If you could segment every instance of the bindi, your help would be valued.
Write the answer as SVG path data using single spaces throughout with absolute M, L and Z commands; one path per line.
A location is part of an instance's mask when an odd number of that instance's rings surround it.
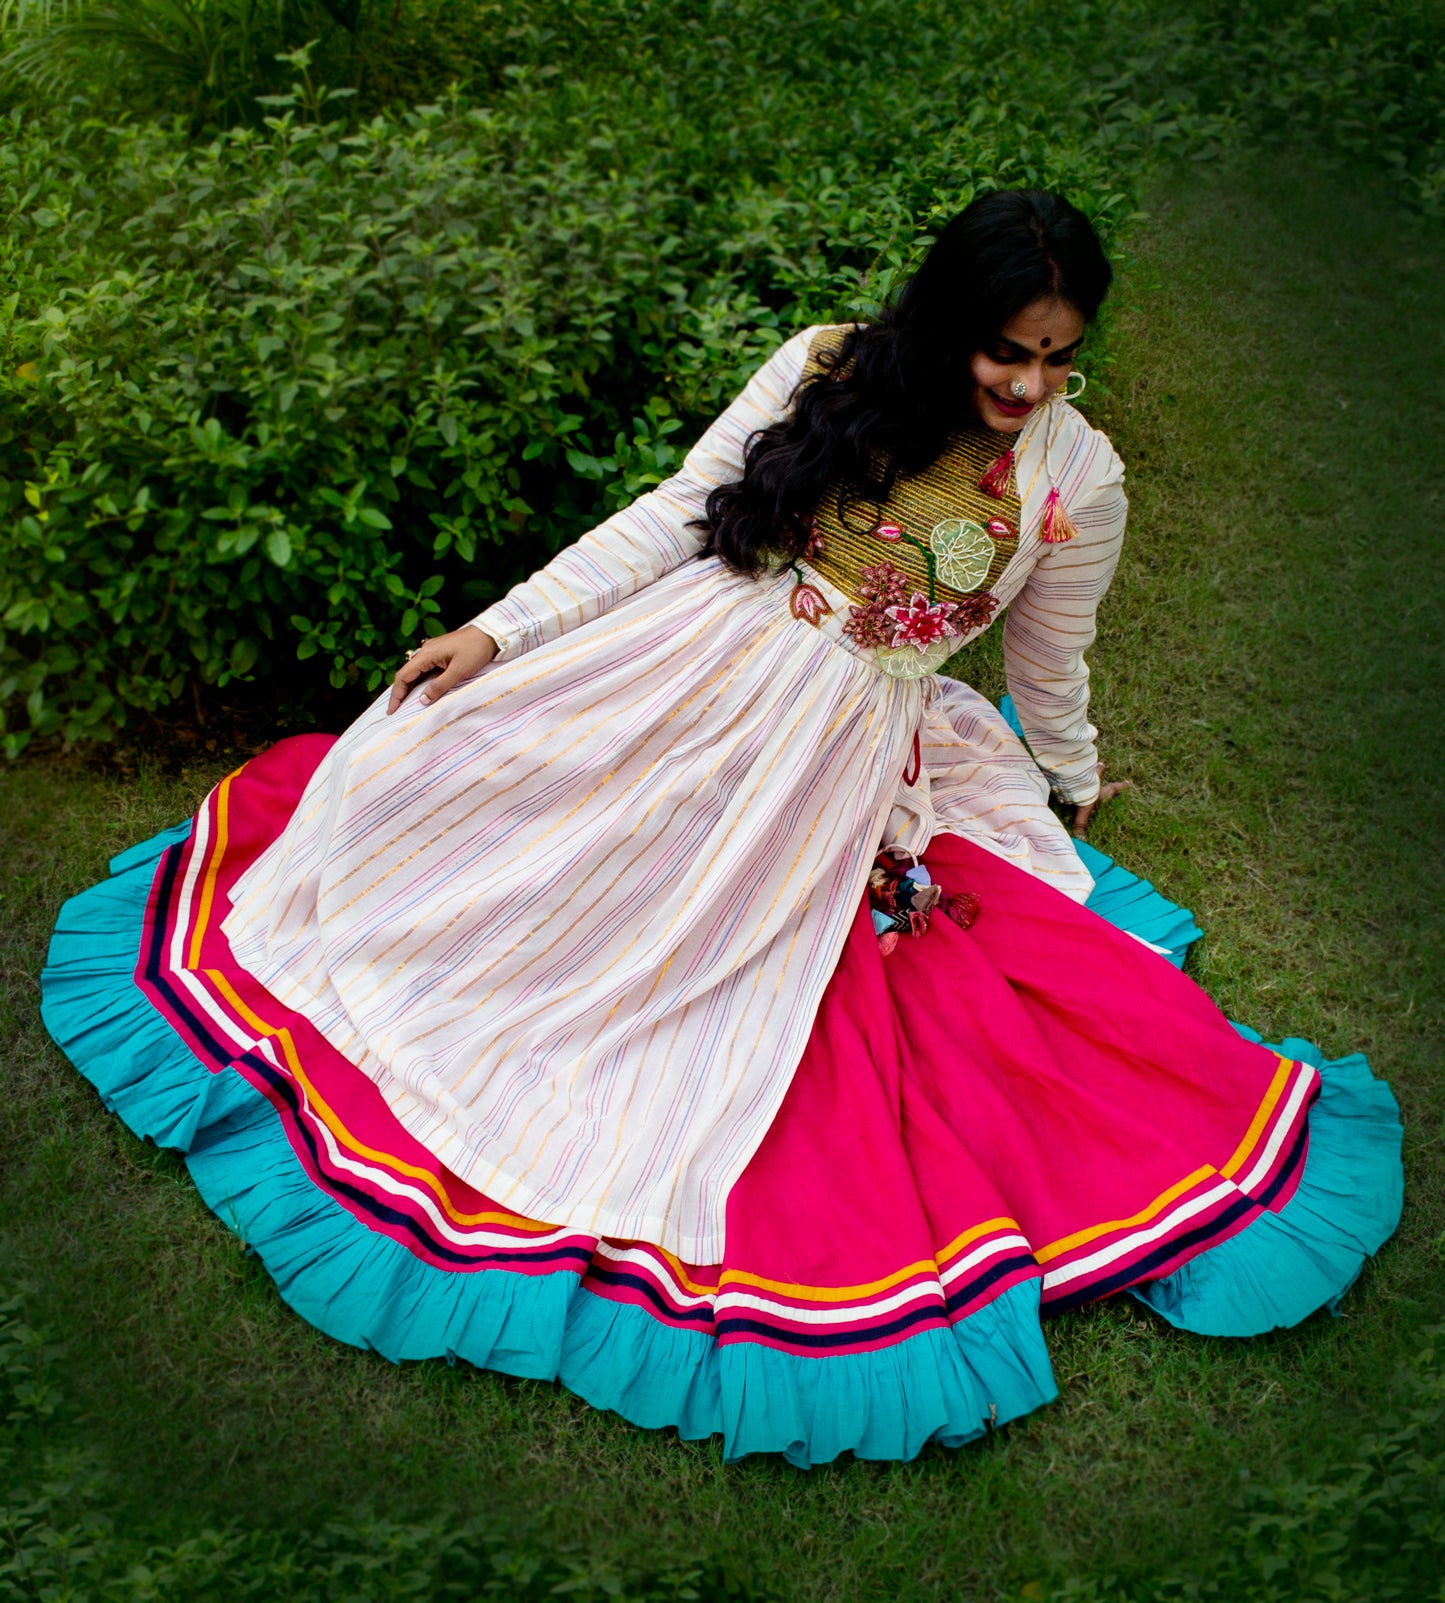
M 1047 336 L 1041 339 L 1040 344 L 1041 349 L 1047 349 L 1052 343 L 1051 338 Z

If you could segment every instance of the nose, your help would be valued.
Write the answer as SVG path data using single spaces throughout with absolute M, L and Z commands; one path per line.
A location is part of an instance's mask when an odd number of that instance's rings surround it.
M 1014 382 L 1022 382 L 1026 388 L 1022 399 L 1035 404 L 1042 400 L 1048 392 L 1043 362 L 1040 360 L 1022 369 L 1016 371 Z

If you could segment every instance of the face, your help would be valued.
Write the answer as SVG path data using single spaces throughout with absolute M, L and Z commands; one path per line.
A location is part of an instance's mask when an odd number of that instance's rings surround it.
M 1067 302 L 1057 299 L 1036 301 L 1012 318 L 991 344 L 973 354 L 970 369 L 974 384 L 972 399 L 977 414 L 988 427 L 1000 432 L 1018 432 L 1034 409 L 1065 384 L 1084 331 L 1084 321 L 1077 309 Z M 1023 395 L 1016 396 L 1015 385 L 1024 385 Z

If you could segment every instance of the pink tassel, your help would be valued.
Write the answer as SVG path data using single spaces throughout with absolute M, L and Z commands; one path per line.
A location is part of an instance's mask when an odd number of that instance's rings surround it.
M 1010 447 L 986 469 L 978 484 L 979 489 L 995 499 L 1002 499 L 1006 496 L 1010 477 L 1014 466 L 1014 451 Z
M 1040 529 L 1042 540 L 1051 543 L 1062 543 L 1074 538 L 1078 532 L 1062 503 L 1057 487 L 1051 487 L 1046 498 Z

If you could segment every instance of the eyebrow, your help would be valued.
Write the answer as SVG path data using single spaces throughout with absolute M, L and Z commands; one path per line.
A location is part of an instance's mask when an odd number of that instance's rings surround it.
M 1006 347 L 1025 357 L 1032 357 L 1036 353 L 1000 334 L 996 338 L 998 345 Z M 1051 348 L 1047 354 L 1051 356 L 1057 356 L 1075 351 L 1083 342 L 1084 337 L 1082 333 L 1078 338 L 1066 345 Z

